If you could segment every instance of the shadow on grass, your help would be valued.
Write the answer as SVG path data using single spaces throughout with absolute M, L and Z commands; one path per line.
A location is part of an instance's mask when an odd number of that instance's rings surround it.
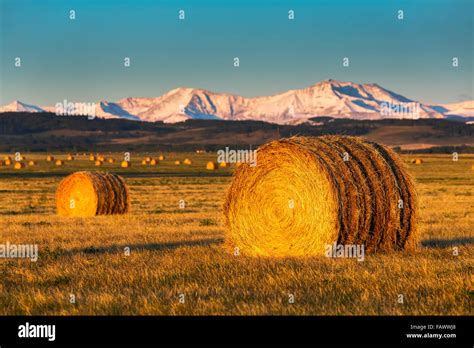
M 470 237 L 465 237 L 465 238 L 443 239 L 431 239 L 422 241 L 421 243 L 423 247 L 432 248 L 441 248 L 453 246 L 465 245 L 469 245 L 474 244 L 474 238 Z
M 65 253 L 69 255 L 74 254 L 95 254 L 116 253 L 118 252 L 123 253 L 126 247 L 130 248 L 130 252 L 132 253 L 135 251 L 169 251 L 184 247 L 208 246 L 216 244 L 221 244 L 224 240 L 221 238 L 212 238 L 214 239 L 209 239 L 190 241 L 183 241 L 164 243 L 135 244 L 123 245 L 114 245 L 103 247 L 96 247 L 92 246 L 90 247 L 71 250 Z

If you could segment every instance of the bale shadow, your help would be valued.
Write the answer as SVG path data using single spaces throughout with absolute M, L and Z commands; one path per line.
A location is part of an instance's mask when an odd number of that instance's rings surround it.
M 113 253 L 117 253 L 118 252 L 123 253 L 126 247 L 130 248 L 130 252 L 139 251 L 171 251 L 183 247 L 210 246 L 216 244 L 220 244 L 224 242 L 223 238 L 212 238 L 214 239 L 209 239 L 190 241 L 181 241 L 165 243 L 138 244 L 120 245 L 114 245 L 103 247 L 98 247 L 90 246 L 92 247 L 74 249 L 64 253 L 67 255 L 83 254 L 90 255 Z
M 441 248 L 453 246 L 465 245 L 469 245 L 474 244 L 474 238 L 472 237 L 459 237 L 461 238 L 447 239 L 431 239 L 422 241 L 421 244 L 423 247 L 432 248 Z

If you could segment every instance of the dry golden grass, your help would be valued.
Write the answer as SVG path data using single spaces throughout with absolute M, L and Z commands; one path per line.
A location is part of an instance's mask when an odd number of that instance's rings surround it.
M 474 178 L 470 167 L 474 164 L 474 156 L 461 155 L 458 163 L 445 156 L 420 156 L 424 161 L 422 166 L 410 165 L 408 156 L 404 159 L 415 178 L 420 200 L 419 224 L 421 247 L 416 251 L 366 255 L 364 263 L 349 259 L 329 259 L 325 257 L 295 258 L 256 258 L 229 254 L 222 246 L 224 231 L 221 209 L 230 180 L 227 168 L 214 172 L 206 171 L 205 166 L 216 155 L 189 155 L 196 165 L 175 167 L 174 160 L 183 155 L 169 154 L 161 166 L 121 168 L 119 164 L 103 164 L 107 169 L 124 175 L 131 192 L 132 210 L 128 215 L 68 218 L 55 215 L 55 191 L 64 174 L 79 170 L 93 170 L 94 166 L 86 157 L 61 168 L 44 162 L 45 155 L 28 154 L 28 158 L 39 159 L 38 166 L 17 172 L 11 167 L 0 167 L 0 243 L 38 243 L 40 256 L 36 263 L 26 260 L 0 259 L 0 314 L 136 314 L 203 315 L 207 314 L 246 315 L 250 314 L 385 315 L 472 315 L 472 263 L 474 248 Z M 70 294 L 76 294 L 77 304 L 69 303 Z M 288 303 L 289 294 L 295 295 L 295 304 Z M 404 304 L 396 302 L 400 293 L 404 296 Z M 179 302 L 179 294 L 185 294 L 185 304 Z M 178 207 L 180 199 L 186 202 L 185 208 Z M 130 247 L 130 257 L 125 254 L 125 247 Z M 460 255 L 452 255 L 456 246 Z

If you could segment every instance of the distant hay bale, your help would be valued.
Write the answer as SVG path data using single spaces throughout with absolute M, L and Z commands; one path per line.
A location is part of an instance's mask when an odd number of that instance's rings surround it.
M 95 166 L 102 166 L 103 162 L 100 160 L 96 160 L 95 162 Z
M 97 159 L 98 160 L 102 162 L 106 161 L 105 160 L 105 157 L 103 156 L 98 156 Z
M 28 166 L 36 166 L 37 163 L 33 160 L 31 160 L 28 162 Z
M 57 159 L 59 160 L 56 160 L 55 164 L 56 166 L 60 166 L 64 165 L 64 161 Z
M 154 166 L 158 164 L 159 162 L 155 159 L 151 159 L 149 163 L 151 166 Z
M 14 169 L 20 169 L 25 168 L 25 164 L 22 162 L 15 162 L 14 167 Z
M 113 158 L 108 158 L 107 161 L 109 163 L 115 163 L 115 159 Z
M 219 166 L 223 168 L 224 168 L 228 167 L 228 163 L 226 162 L 220 162 Z
M 8 166 L 12 164 L 12 160 L 10 159 L 6 159 L 4 163 L 7 167 Z
M 423 163 L 423 160 L 419 158 L 415 158 L 417 159 L 413 159 L 412 162 L 413 163 L 419 165 Z
M 65 216 L 73 216 L 84 217 L 100 215 L 125 214 L 129 211 L 130 205 L 130 197 L 128 189 L 123 178 L 114 174 L 103 172 L 84 172 L 72 173 L 60 182 L 56 192 L 56 205 L 58 215 Z
M 90 161 L 96 161 L 97 160 L 96 156 L 92 155 L 90 155 L 89 158 Z
M 70 161 L 74 160 L 74 157 L 70 154 L 67 155 L 67 160 Z
M 4 160 L 7 161 L 5 160 L 10 160 L 11 161 L 12 160 L 11 156 L 4 156 Z
M 49 155 L 48 155 L 46 159 L 48 162 L 52 162 L 56 160 L 55 159 L 53 156 Z
M 147 157 L 143 160 L 148 163 L 153 159 L 151 157 Z
M 174 163 L 176 164 L 174 165 L 180 165 L 180 161 L 178 160 L 177 159 Z
M 183 164 L 187 165 L 191 165 L 192 163 L 192 161 L 190 159 L 186 158 L 183 162 Z
M 131 167 L 131 162 L 129 161 L 122 161 L 121 163 L 121 167 L 123 168 L 127 168 Z
M 225 201 L 224 210 L 226 229 L 226 244 L 248 255 L 275 256 L 297 256 L 324 255 L 327 247 L 335 243 L 345 245 L 364 245 L 366 252 L 413 249 L 416 245 L 416 224 L 417 200 L 413 182 L 399 157 L 390 148 L 355 137 L 333 136 L 317 137 L 294 137 L 271 142 L 261 147 L 257 153 L 258 163 L 255 167 L 243 162 L 236 170 Z
M 158 159 L 160 161 L 161 161 L 165 160 L 165 156 L 164 155 L 160 155 Z
M 143 165 L 147 165 L 148 163 L 145 159 L 141 161 L 142 166 Z
M 214 162 L 210 162 L 212 161 L 208 162 L 207 161 L 206 168 L 208 170 L 216 170 L 217 168 L 217 164 Z

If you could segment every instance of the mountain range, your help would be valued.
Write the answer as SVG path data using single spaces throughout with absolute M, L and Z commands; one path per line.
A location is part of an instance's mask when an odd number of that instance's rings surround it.
M 96 117 L 107 118 L 120 118 L 140 121 L 174 123 L 190 119 L 255 120 L 281 124 L 299 124 L 317 116 L 326 116 L 357 119 L 412 118 L 474 118 L 474 100 L 450 104 L 429 105 L 413 100 L 386 89 L 374 83 L 362 84 L 351 82 L 343 82 L 329 79 L 303 89 L 290 90 L 276 95 L 246 98 L 241 96 L 224 93 L 217 93 L 202 89 L 181 87 L 172 90 L 161 96 L 152 98 L 130 97 L 115 102 L 101 101 L 93 104 Z M 0 107 L 0 112 L 57 112 L 56 106 L 36 106 L 17 101 Z

